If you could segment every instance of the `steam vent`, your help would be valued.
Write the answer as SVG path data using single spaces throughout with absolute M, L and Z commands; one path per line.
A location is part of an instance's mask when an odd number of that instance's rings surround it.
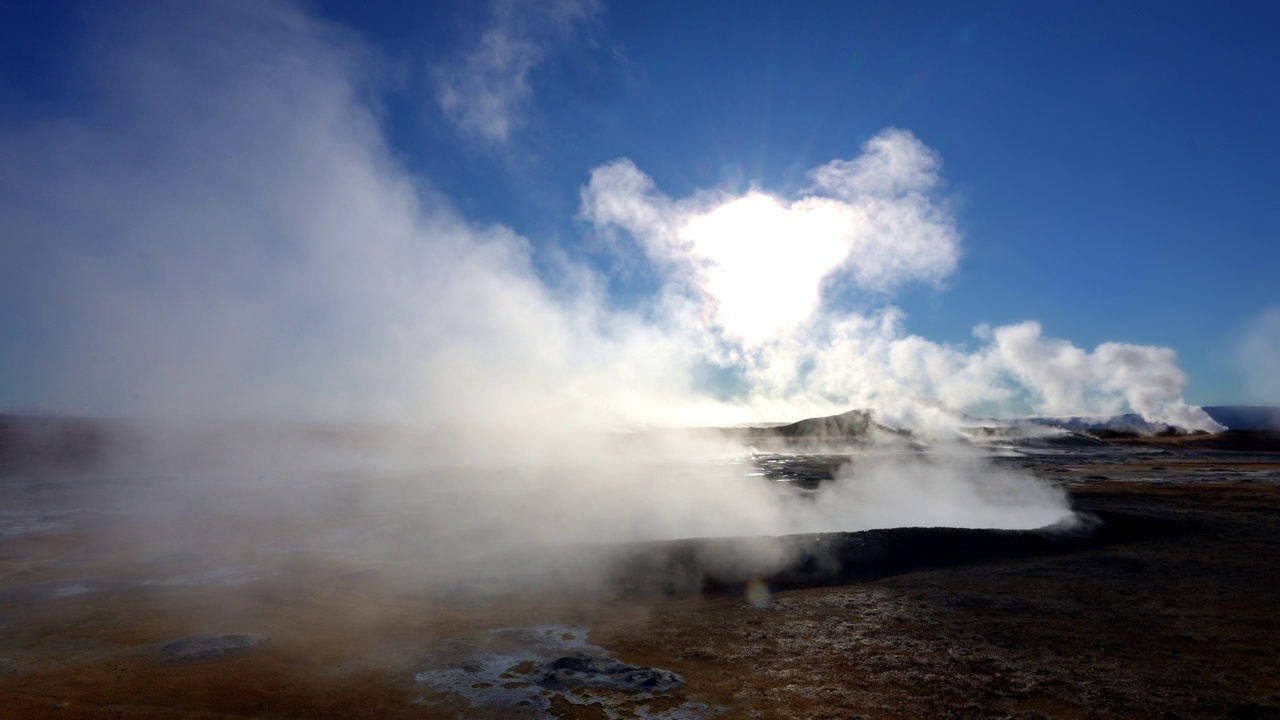
M 955 1 L 737 0 L 197 0 L 0 0 L 0 720 L 1280 720 L 1280 3 Z
M 788 425 L 619 435 L 615 441 L 633 458 L 625 504 L 596 504 L 589 485 L 570 482 L 583 468 L 564 464 L 543 475 L 492 468 L 335 468 L 353 453 L 403 453 L 403 440 L 364 427 L 215 425 L 177 430 L 124 421 L 15 416 L 3 418 L 1 698 L 14 717 L 149 717 L 160 714 L 300 717 L 631 718 L 987 716 L 989 710 L 1058 717 L 1141 716 L 1157 709 L 1186 718 L 1270 712 L 1276 677 L 1257 661 L 1276 627 L 1280 446 L 1272 429 L 1181 435 L 1010 423 L 975 426 L 948 440 L 882 425 L 873 413 L 860 411 Z M 737 456 L 680 461 L 654 454 L 674 435 L 725 440 L 750 448 Z M 236 461 L 195 474 L 166 469 L 170 452 L 212 441 L 235 450 Z M 722 506 L 688 504 L 689 482 L 735 494 Z M 332 458 L 306 471 L 271 454 Z M 123 466 L 120 457 L 152 464 L 146 472 Z

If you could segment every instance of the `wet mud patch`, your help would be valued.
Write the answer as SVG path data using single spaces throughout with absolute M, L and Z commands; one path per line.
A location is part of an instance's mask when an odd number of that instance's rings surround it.
M 625 663 L 611 657 L 605 649 L 587 642 L 587 629 L 560 625 L 545 625 L 525 628 L 508 628 L 452 639 L 432 649 L 424 661 L 425 668 L 414 676 L 415 681 L 432 692 L 416 701 L 428 705 L 446 705 L 450 699 L 461 699 L 466 707 L 460 717 L 551 718 L 578 715 L 605 718 L 666 718 L 672 720 L 690 720 L 715 716 L 719 710 L 684 698 L 677 692 L 685 685 L 682 676 L 668 670 Z
M 216 660 L 243 653 L 258 645 L 262 639 L 260 635 L 248 633 L 223 633 L 187 636 L 165 643 L 158 648 L 161 654 L 169 663 L 194 662 Z

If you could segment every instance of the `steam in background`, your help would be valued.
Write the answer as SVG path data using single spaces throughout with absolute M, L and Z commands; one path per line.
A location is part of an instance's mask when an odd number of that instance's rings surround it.
M 583 190 L 582 217 L 623 243 L 634 242 L 665 279 L 663 289 L 634 311 L 617 310 L 591 269 L 561 261 L 554 293 L 532 268 L 530 242 L 505 227 L 472 225 L 427 184 L 401 170 L 382 136 L 371 96 L 376 69 L 355 38 L 286 4 L 212 4 L 202 8 L 142 6 L 99 20 L 99 32 L 80 57 L 84 103 L 72 116 L 9 122 L 0 133 L 5 300 L 27 311 L 26 341 L 9 362 L 43 383 L 28 392 L 35 401 L 63 412 L 375 420 L 429 427 L 443 422 L 528 428 L 531 424 L 605 426 L 705 424 L 785 419 L 855 407 L 891 407 L 906 398 L 933 398 L 958 410 L 979 405 L 1048 413 L 1113 413 L 1128 406 L 1151 421 L 1214 430 L 1213 420 L 1180 400 L 1185 379 L 1171 350 L 1112 343 L 1088 351 L 1043 335 L 1035 323 L 976 330 L 978 349 L 938 344 L 907 333 L 902 312 L 889 304 L 860 315 L 829 304 L 832 288 L 850 288 L 873 300 L 911 282 L 939 283 L 957 267 L 960 239 L 940 186 L 940 158 L 907 131 L 890 128 L 868 142 L 859 158 L 833 161 L 811 171 L 811 189 L 797 199 L 710 191 L 685 199 L 668 198 L 627 159 L 596 167 Z M 694 369 L 710 363 L 741 379 L 747 392 L 726 402 L 720 389 L 697 386 Z M 565 9 L 546 22 L 567 32 L 586 15 Z M 453 84 L 479 92 L 497 81 L 473 82 L 455 72 Z
M 1252 397 L 1270 400 L 1280 399 L 1280 345 L 1280 306 L 1270 306 L 1262 311 L 1248 325 L 1244 338 L 1240 344 L 1236 358 L 1245 380 L 1245 387 Z
M 22 309 L 21 342 L 3 362 L 32 383 L 24 397 L 58 412 L 158 418 L 189 427 L 118 457 L 120 473 L 152 471 L 192 478 L 131 497 L 133 509 L 220 508 L 229 516 L 277 509 L 318 531 L 331 518 L 355 517 L 373 534 L 411 516 L 423 558 L 462 547 L 492 553 L 547 542 L 803 532 L 908 524 L 1027 526 L 1052 523 L 1068 511 L 1064 496 L 954 448 L 943 461 L 867 456 L 817 497 L 799 501 L 776 487 L 728 473 L 718 463 L 747 449 L 698 438 L 642 441 L 614 431 L 656 425 L 712 425 L 797 418 L 867 407 L 887 421 L 945 436 L 925 397 L 957 410 L 980 407 L 1044 413 L 1107 414 L 1130 408 L 1147 419 L 1199 430 L 1220 427 L 1180 397 L 1186 381 L 1172 350 L 1110 342 L 1089 350 L 1043 335 L 1038 323 L 975 328 L 975 347 L 937 343 L 908 333 L 904 313 L 885 300 L 904 285 L 943 282 L 961 261 L 960 237 L 942 187 L 940 157 L 905 129 L 885 129 L 853 159 L 836 159 L 811 171 L 809 189 L 797 197 L 711 191 L 671 198 L 627 158 L 585 170 L 580 218 L 626 253 L 639 253 L 664 279 L 656 294 L 625 310 L 615 305 L 596 271 L 561 259 L 552 284 L 534 271 L 532 243 L 506 227 L 471 223 L 425 180 L 401 168 L 381 132 L 377 110 L 377 64 L 352 35 L 284 2 L 143 5 L 97 15 L 95 37 L 77 56 L 81 100 L 67 116 L 7 119 L 0 131 L 0 301 Z M 528 98 L 527 76 L 546 42 L 591 17 L 566 5 L 520 36 L 484 35 L 483 47 L 512 43 L 508 66 L 479 51 L 438 75 L 440 98 L 455 120 L 500 143 L 512 125 L 482 123 L 477 106 L 509 118 Z M 205 420 L 372 422 L 406 432 L 349 454 L 259 433 L 212 444 Z M 708 365 L 741 382 L 736 393 L 698 379 Z M 858 312 L 835 306 L 836 291 L 856 293 L 869 308 Z M 385 511 L 402 519 L 368 525 Z
M 835 412 L 855 406 L 892 410 L 917 398 L 931 398 L 953 408 L 996 407 L 1010 414 L 1025 406 L 1041 414 L 1117 414 L 1127 406 L 1150 421 L 1203 430 L 1222 430 L 1222 426 L 1180 398 L 1187 380 L 1171 349 L 1107 342 L 1089 352 L 1063 340 L 1044 337 L 1037 322 L 974 329 L 978 349 L 934 343 L 905 331 L 903 312 L 889 304 L 865 314 L 843 310 L 824 302 L 826 292 L 839 285 L 861 291 L 869 302 L 882 293 L 912 282 L 939 282 L 956 269 L 960 240 L 945 200 L 938 197 L 940 158 L 907 131 L 889 128 L 870 140 L 856 160 L 831 162 L 810 172 L 810 191 L 792 202 L 754 189 L 741 197 L 712 192 L 677 201 L 661 194 L 647 176 L 625 159 L 596 169 L 583 193 L 583 216 L 605 231 L 620 231 L 637 240 L 651 259 L 667 270 L 665 307 L 689 306 L 673 325 L 716 362 L 741 371 L 749 390 L 738 406 L 749 414 L 791 417 Z

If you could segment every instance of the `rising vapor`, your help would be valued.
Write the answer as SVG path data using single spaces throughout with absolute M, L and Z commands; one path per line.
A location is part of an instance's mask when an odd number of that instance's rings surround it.
M 742 405 L 775 413 L 818 414 L 853 407 L 877 408 L 889 414 L 918 398 L 933 398 L 955 408 L 989 407 L 1011 414 L 1029 409 L 1043 414 L 1115 414 L 1128 407 L 1148 421 L 1201 430 L 1222 430 L 1222 426 L 1180 398 L 1187 381 L 1171 349 L 1105 342 L 1090 353 L 1063 340 L 1044 338 L 1035 321 L 1002 327 L 976 326 L 974 334 L 984 344 L 975 349 L 939 344 L 905 333 L 903 312 L 888 303 L 868 315 L 837 308 L 824 297 L 834 287 L 854 287 L 869 301 L 910 282 L 939 283 L 956 269 L 960 239 L 944 198 L 938 196 L 940 162 L 937 155 L 906 130 L 887 129 L 867 142 L 858 158 L 834 161 L 810 172 L 811 189 L 792 202 L 754 189 L 741 197 L 708 192 L 678 201 L 664 196 L 632 162 L 622 159 L 596 169 L 582 193 L 582 215 L 604 232 L 625 231 L 667 275 L 665 306 L 694 305 L 684 316 L 705 320 L 667 326 L 692 335 L 690 343 L 710 349 L 708 357 L 741 373 L 750 388 Z
M 911 398 L 934 398 L 959 410 L 977 405 L 1051 413 L 1110 413 L 1129 407 L 1149 420 L 1212 430 L 1214 422 L 1179 399 L 1186 380 L 1168 349 L 1107 343 L 1090 352 L 1042 336 L 1036 323 L 978 330 L 978 349 L 938 344 L 906 333 L 903 313 L 889 304 L 867 315 L 845 311 L 829 302 L 830 288 L 849 285 L 876 298 L 909 283 L 937 283 L 956 270 L 961 242 L 941 187 L 940 157 L 907 131 L 889 128 L 869 141 L 858 158 L 833 161 L 811 171 L 811 188 L 793 200 L 753 189 L 742 196 L 710 191 L 680 200 L 667 197 L 632 163 L 623 159 L 594 169 L 582 193 L 582 216 L 602 230 L 634 239 L 666 282 L 642 314 L 616 310 L 588 267 L 559 265 L 577 294 L 552 294 L 532 267 L 530 242 L 504 227 L 469 224 L 443 197 L 397 166 L 366 98 L 374 75 L 355 38 L 286 4 L 213 4 L 196 8 L 151 7 L 105 19 L 81 58 L 91 101 L 73 115 L 7 123 L 1 135 L 6 301 L 29 310 L 28 342 L 11 361 L 44 381 L 29 389 L 29 401 L 65 411 L 377 419 L 424 424 L 518 418 L 517 427 L 542 414 L 598 426 L 743 421 L 863 406 L 889 408 Z M 749 391 L 728 403 L 696 386 L 693 369 L 709 362 L 739 375 Z M 555 14 L 555 27 L 580 21 L 589 8 Z
M 129 498 L 130 511 L 158 517 L 193 507 L 234 515 L 278 508 L 328 532 L 342 513 L 359 511 L 362 532 L 396 513 L 415 512 L 413 528 L 393 541 L 436 569 L 457 560 L 454 546 L 511 563 L 550 544 L 734 534 L 762 535 L 924 523 L 1024 527 L 1050 523 L 1068 512 L 1064 494 L 956 451 L 954 462 L 868 462 L 806 503 L 764 483 L 727 478 L 715 459 L 745 452 L 743 447 L 697 438 L 649 437 L 618 432 L 649 426 L 748 422 L 872 407 L 884 421 L 931 431 L 946 418 L 928 408 L 996 407 L 1078 413 L 1133 409 L 1152 421 L 1213 429 L 1206 415 L 1180 400 L 1185 379 L 1171 350 L 1108 342 L 1090 352 L 1042 335 L 1036 323 L 975 330 L 977 348 L 936 343 L 906 332 L 904 313 L 884 300 L 904 285 L 943 282 L 960 262 L 960 235 L 944 196 L 939 155 L 906 130 L 887 129 L 870 140 L 857 157 L 813 169 L 808 190 L 791 199 L 755 189 L 740 195 L 713 191 L 672 199 L 626 158 L 584 172 L 580 214 L 594 229 L 636 246 L 662 278 L 661 288 L 639 305 L 620 310 L 593 269 L 561 261 L 551 284 L 534 269 L 535 245 L 505 226 L 470 223 L 431 184 L 403 169 L 384 138 L 374 104 L 377 72 L 355 36 L 282 3 L 154 4 L 101 17 L 79 57 L 86 99 L 64 115 L 6 120 L 0 133 L 0 301 L 24 309 L 23 345 L 2 362 L 34 380 L 18 398 L 60 412 L 196 421 L 214 419 L 370 421 L 408 430 L 404 444 L 338 457 L 255 430 L 253 451 L 242 444 L 145 453 L 123 458 L 117 472 L 151 472 L 183 480 Z M 832 288 L 853 288 L 881 304 L 860 314 L 835 306 Z M 498 115 L 515 106 L 534 53 L 514 65 L 515 90 L 495 91 Z M 698 379 L 709 364 L 739 379 L 743 391 L 729 397 Z M 358 504 L 327 483 L 316 472 L 361 477 Z M 501 140 L 510 126 L 481 123 L 482 132 Z M 208 540 L 233 546 L 251 540 L 229 533 Z M 463 71 L 447 81 L 471 89 Z
M 1237 349 L 1236 361 L 1244 379 L 1245 386 L 1252 397 L 1275 401 L 1280 399 L 1280 373 L 1276 373 L 1280 365 L 1280 305 L 1272 305 L 1262 310 L 1251 320 Z

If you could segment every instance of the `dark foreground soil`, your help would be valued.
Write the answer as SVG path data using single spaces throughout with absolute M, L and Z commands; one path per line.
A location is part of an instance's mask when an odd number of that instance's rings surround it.
M 1250 474 L 1276 472 L 1277 462 L 1245 456 L 1077 462 L 1068 458 L 1027 461 L 1038 473 L 1069 485 L 1077 509 L 1161 519 L 1181 529 L 1174 533 L 1045 555 L 979 561 L 833 586 L 744 594 L 732 588 L 697 597 L 594 600 L 551 595 L 445 599 L 408 579 L 353 560 L 297 554 L 265 574 L 210 569 L 217 582 L 198 582 L 198 571 L 151 583 L 112 568 L 92 532 L 70 524 L 12 530 L 0 539 L 0 718 L 379 718 L 562 717 L 915 718 L 1280 718 L 1280 486 Z M 512 664 L 511 685 L 541 693 L 547 710 L 482 702 L 414 679 L 447 645 L 465 671 L 469 653 L 495 628 L 587 628 L 587 642 L 626 664 L 675 672 L 684 685 L 661 692 L 586 690 L 573 701 L 536 685 L 534 662 Z
M 1263 718 L 1280 717 L 1280 547 L 1280 490 L 1272 486 L 1097 485 L 1074 494 L 1078 507 L 1104 509 L 1140 507 L 1154 513 L 1192 517 L 1205 524 L 1201 531 L 1181 537 L 1109 547 L 1105 550 L 909 574 L 866 584 L 782 593 L 763 611 L 751 611 L 729 598 L 686 603 L 668 609 L 661 622 L 610 627 L 595 634 L 602 643 L 631 659 L 677 667 L 707 696 L 726 701 L 743 716 L 826 718 L 1054 717 L 1059 718 Z

